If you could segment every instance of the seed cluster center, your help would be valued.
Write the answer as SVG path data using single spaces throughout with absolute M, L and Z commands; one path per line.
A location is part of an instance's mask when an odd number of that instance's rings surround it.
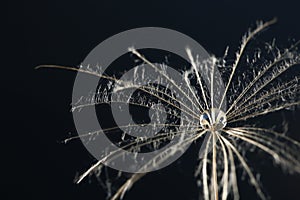
M 211 109 L 206 111 L 201 114 L 200 119 L 200 124 L 203 129 L 206 129 L 212 131 L 218 131 L 222 129 L 226 126 L 227 122 L 226 114 L 221 110 L 217 108 L 211 108 Z

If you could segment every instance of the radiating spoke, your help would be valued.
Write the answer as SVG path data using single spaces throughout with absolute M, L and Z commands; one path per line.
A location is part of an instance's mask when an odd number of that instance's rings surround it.
M 268 80 L 264 81 L 262 85 L 258 86 L 253 93 L 239 104 L 239 106 L 241 106 L 243 105 L 251 99 L 256 95 L 264 88 L 274 80 L 277 78 L 288 69 L 292 66 L 293 66 L 300 63 L 299 62 L 298 60 L 293 60 L 288 63 L 287 62 L 282 64 L 281 66 L 277 68 L 275 73 L 272 74 Z
M 226 114 L 228 114 L 234 107 L 244 96 L 249 90 L 250 89 L 254 86 L 257 81 L 259 81 L 262 76 L 273 67 L 277 64 L 285 59 L 286 59 L 286 55 L 294 48 L 300 43 L 300 41 L 299 41 L 296 43 L 282 54 L 278 56 L 278 57 L 274 59 L 274 61 L 270 63 L 270 64 L 263 68 L 263 70 L 259 72 L 257 76 L 246 86 L 240 94 L 235 100 L 227 111 Z M 248 101 L 246 100 L 242 102 L 243 104 Z M 240 104 L 239 106 L 241 106 Z
M 256 107 L 259 103 L 260 106 L 262 102 L 264 105 L 266 100 L 270 101 L 269 98 L 273 96 L 273 97 L 271 100 L 280 100 L 281 99 L 285 97 L 283 96 L 288 96 L 292 93 L 290 92 L 297 93 L 298 93 L 300 88 L 299 84 L 298 86 L 297 84 L 299 77 L 296 77 L 296 78 L 271 90 L 264 93 L 260 96 L 252 101 L 250 101 L 247 105 L 240 107 L 237 109 L 227 114 L 227 118 L 230 119 L 235 118 L 235 117 L 244 113 L 251 109 Z
M 229 178 L 228 163 L 228 157 L 226 149 L 223 141 L 221 140 L 219 134 L 220 134 L 219 132 L 216 134 L 221 145 L 223 154 L 223 161 L 224 159 L 223 163 L 224 167 L 223 176 L 223 183 L 222 196 L 222 200 L 226 200 L 229 192 L 228 182 Z
M 236 169 L 233 153 L 231 149 L 228 145 L 225 145 L 227 148 L 229 156 L 231 170 L 230 173 L 231 186 L 233 190 L 233 192 L 234 200 L 238 200 L 239 198 L 239 193 L 236 174 Z M 222 141 L 223 143 L 223 140 Z
M 214 198 L 211 199 L 213 200 L 217 200 L 219 199 L 218 194 L 218 188 L 219 188 L 218 184 L 217 169 L 217 151 L 216 146 L 217 148 L 217 138 L 216 134 L 217 134 L 214 130 L 212 133 L 212 141 L 213 139 L 212 146 L 213 147 L 212 150 L 213 150 L 212 154 L 212 177 L 211 175 L 212 181 L 212 193 Z
M 190 49 L 187 48 L 186 51 L 190 60 L 192 66 L 197 78 L 197 82 L 199 83 L 201 90 L 202 96 L 205 102 L 206 108 L 207 110 L 209 107 L 207 101 L 207 97 L 206 97 L 204 88 L 200 77 L 196 62 L 195 62 Z
M 96 135 L 98 135 L 109 131 L 109 134 L 112 134 L 115 129 L 117 131 L 121 128 L 126 128 L 141 127 L 145 126 L 160 127 L 182 127 L 193 128 L 197 128 L 200 126 L 194 125 L 185 125 L 167 124 L 161 124 L 155 123 L 151 124 L 152 123 L 148 124 L 131 124 L 120 126 L 116 126 L 100 130 L 88 132 L 88 133 L 83 134 L 76 136 L 71 137 L 64 140 L 63 142 L 66 143 L 76 139 L 88 137 L 92 137 Z
M 199 110 L 199 107 L 197 107 L 202 105 L 198 104 L 200 105 L 195 105 L 195 103 L 190 97 L 190 96 L 185 93 L 182 89 L 174 80 L 169 77 L 158 68 L 152 63 L 148 60 L 135 49 L 133 48 L 129 48 L 129 52 L 130 51 L 137 56 L 143 61 L 149 65 L 163 76 L 173 85 L 190 101 L 195 107 L 196 108 Z M 197 98 L 196 101 L 197 103 Z
M 234 63 L 232 67 L 232 71 L 230 75 L 229 80 L 226 86 L 224 94 L 223 94 L 219 108 L 220 109 L 223 103 L 230 85 L 233 77 L 235 73 L 237 67 L 239 63 L 243 53 L 247 45 L 252 38 L 258 33 L 267 27 L 273 24 L 278 20 L 274 19 L 270 21 L 259 25 L 255 30 L 251 31 L 250 31 L 243 37 L 241 45 L 239 50 L 236 54 L 236 58 Z
M 291 107 L 296 105 L 300 105 L 300 101 L 298 101 L 296 102 L 288 103 L 278 106 L 277 105 L 271 108 L 264 110 L 260 110 L 256 112 L 248 114 L 248 115 L 232 120 L 228 121 L 228 123 L 231 123 L 243 120 L 247 120 L 246 119 L 255 117 L 266 114 L 281 110 L 285 108 Z
M 243 157 L 236 148 L 236 147 L 233 146 L 231 142 L 224 137 L 220 135 L 220 136 L 224 142 L 226 144 L 230 147 L 237 157 L 241 163 L 243 167 L 247 173 L 250 179 L 251 184 L 254 186 L 258 195 L 262 200 L 266 200 L 266 198 L 261 189 L 252 172 L 250 168 Z
M 225 132 L 233 136 L 243 140 L 259 148 L 269 154 L 273 157 L 276 163 L 279 163 L 290 168 L 291 169 L 300 172 L 300 161 L 296 159 L 296 154 L 298 154 L 298 152 L 294 152 L 294 155 L 291 154 L 292 151 L 288 146 L 286 147 L 287 144 L 282 143 L 271 138 L 267 137 L 263 135 L 260 135 L 254 132 L 242 130 L 232 129 Z M 275 145 L 280 145 L 278 146 Z
M 87 170 L 80 176 L 76 182 L 77 183 L 79 183 L 88 175 L 100 165 L 104 162 L 109 162 L 107 161 L 115 159 L 118 157 L 123 155 L 122 152 L 123 149 L 129 148 L 133 146 L 134 145 L 138 145 L 138 147 L 144 146 L 145 145 L 150 144 L 156 141 L 160 141 L 168 138 L 170 134 L 170 132 L 165 132 L 167 133 L 162 133 L 159 135 L 158 135 L 143 143 L 139 144 L 139 141 L 134 141 L 119 148 L 115 151 L 111 152 L 106 156 L 100 160 L 98 161 Z M 173 136 L 175 136 L 179 135 L 183 133 L 186 134 L 190 133 L 194 133 L 200 130 L 202 130 L 198 128 L 195 128 L 195 129 L 187 131 L 182 131 L 172 132 Z M 205 133 L 204 131 L 203 135 Z M 121 151 L 121 155 L 120 153 Z
M 211 133 L 207 141 L 204 153 L 202 170 L 203 184 L 203 188 L 204 198 L 205 200 L 209 200 L 209 196 L 208 181 L 207 165 L 208 161 L 207 159 L 208 153 L 208 149 L 211 144 L 212 146 L 211 142 L 211 138 L 212 136 Z
M 132 174 L 131 178 L 128 179 L 118 190 L 110 200 L 113 200 L 122 199 L 124 195 L 133 185 L 134 184 L 148 173 L 137 173 L 133 175 Z
M 151 89 L 153 89 L 157 92 L 161 93 L 176 101 L 178 101 L 178 100 L 171 96 L 167 94 L 162 91 L 158 90 L 157 89 L 156 87 L 152 87 L 146 86 L 140 85 L 142 86 L 135 86 L 135 88 L 137 88 L 142 91 L 156 97 L 157 98 L 162 101 L 169 104 L 169 105 L 173 106 L 178 109 L 195 118 L 195 119 L 199 119 L 198 118 L 199 113 L 196 113 L 189 108 L 182 102 L 181 101 L 181 105 L 185 106 L 187 109 L 191 111 L 191 113 L 181 108 L 167 100 L 157 95 L 152 92 L 151 93 Z M 105 79 L 113 81 L 117 81 L 118 83 L 122 83 L 122 80 L 117 79 L 113 77 L 112 77 L 97 73 L 98 72 L 86 70 L 78 68 L 64 66 L 50 65 L 42 65 L 37 67 L 36 68 L 36 69 L 43 68 L 53 68 L 62 69 L 80 72 L 92 75 Z M 150 91 L 148 90 L 143 88 L 147 88 L 150 89 Z M 188 96 L 185 94 L 184 94 L 184 95 Z

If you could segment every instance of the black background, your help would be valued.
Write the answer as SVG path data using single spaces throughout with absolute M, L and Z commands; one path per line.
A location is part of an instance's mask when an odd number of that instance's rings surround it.
M 201 44 L 207 51 L 221 56 L 227 44 L 231 46 L 232 50 L 236 48 L 243 33 L 258 20 L 269 20 L 274 17 L 278 17 L 278 23 L 261 36 L 270 39 L 274 37 L 286 42 L 289 38 L 300 39 L 300 1 L 235 1 L 231 0 L 209 1 L 97 1 L 93 0 L 81 1 L 70 1 L 46 0 L 44 1 L 14 1 L 6 2 L 2 13 L 4 21 L 1 29 L 3 41 L 1 45 L 3 58 L 1 62 L 1 126 L 1 181 L 0 185 L 1 199 L 104 199 L 105 195 L 100 186 L 94 181 L 90 184 L 86 181 L 79 185 L 73 184 L 73 180 L 77 172 L 81 172 L 88 167 L 93 159 L 79 142 L 70 143 L 66 145 L 59 143 L 62 139 L 66 138 L 69 132 L 75 132 L 70 109 L 72 87 L 75 76 L 72 72 L 56 70 L 33 70 L 38 64 L 56 64 L 70 66 L 77 66 L 94 47 L 102 41 L 111 36 L 125 30 L 138 27 L 151 26 L 163 27 L 173 29 L 189 35 Z M 188 154 L 181 162 L 186 162 L 184 166 L 178 167 L 172 165 L 158 172 L 154 172 L 133 187 L 131 191 L 126 195 L 124 199 L 196 199 L 198 195 L 192 176 L 195 163 Z M 264 190 L 274 199 L 299 199 L 300 175 L 289 175 L 282 173 L 279 168 L 275 168 L 263 162 L 261 169 Z M 241 191 L 242 199 L 253 199 L 257 198 L 249 185 Z M 298 114 L 291 121 L 291 132 L 298 135 L 300 126 L 296 124 Z

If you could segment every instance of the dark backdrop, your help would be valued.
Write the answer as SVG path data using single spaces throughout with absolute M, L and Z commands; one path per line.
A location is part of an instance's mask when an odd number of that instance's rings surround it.
M 300 18 L 300 1 L 260 1 L 256 0 L 246 1 L 223 0 L 203 1 L 198 0 L 190 1 L 98 1 L 94 0 L 78 1 L 66 1 L 52 0 L 36 1 L 31 0 L 4 2 L 1 33 L 4 40 L 1 45 L 3 51 L 1 63 L 1 101 L 1 150 L 1 174 L 0 193 L 1 199 L 104 199 L 104 193 L 100 186 L 94 181 L 85 181 L 80 185 L 73 184 L 73 180 L 77 172 L 81 172 L 91 164 L 92 158 L 80 143 L 76 142 L 64 145 L 59 142 L 66 137 L 69 132 L 75 132 L 70 109 L 72 87 L 75 76 L 72 72 L 56 70 L 33 70 L 38 64 L 57 64 L 71 66 L 78 66 L 92 48 L 110 36 L 125 30 L 138 27 L 149 26 L 165 27 L 179 31 L 192 37 L 205 47 L 210 52 L 220 56 L 227 45 L 236 48 L 243 33 L 259 19 L 268 20 L 277 16 L 278 22 L 263 37 L 270 38 L 275 37 L 286 40 L 290 38 L 300 39 Z M 177 169 L 172 165 L 158 172 L 153 173 L 140 182 L 127 194 L 125 199 L 196 199 L 198 194 L 192 177 L 194 162 L 187 155 L 183 160 L 187 167 L 181 166 Z M 261 167 L 263 187 L 273 199 L 299 199 L 300 175 L 286 175 L 278 168 L 273 169 L 271 165 L 266 164 Z M 249 186 L 241 190 L 241 196 L 245 199 L 255 199 L 254 191 Z M 295 134 L 299 134 L 299 127 L 296 114 L 291 120 L 291 131 Z

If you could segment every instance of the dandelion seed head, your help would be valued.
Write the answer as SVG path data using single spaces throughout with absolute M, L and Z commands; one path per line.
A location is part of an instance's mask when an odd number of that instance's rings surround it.
M 186 53 L 192 67 L 183 68 L 182 73 L 171 73 L 170 68 L 162 63 L 152 63 L 139 49 L 129 48 L 130 52 L 142 63 L 133 70 L 129 70 L 121 78 L 113 74 L 107 73 L 100 67 L 94 71 L 90 66 L 78 68 L 58 66 L 44 66 L 52 68 L 66 69 L 92 75 L 103 79 L 97 91 L 75 100 L 71 111 L 74 112 L 87 109 L 92 106 L 115 105 L 111 111 L 114 116 L 113 120 L 118 126 L 110 125 L 104 129 L 98 129 L 67 139 L 65 142 L 80 138 L 83 142 L 87 138 L 89 143 L 93 142 L 91 138 L 101 137 L 106 140 L 105 134 L 116 138 L 115 143 L 100 152 L 101 158 L 76 180 L 77 184 L 90 175 L 94 173 L 101 184 L 107 191 L 108 199 L 114 200 L 123 198 L 124 194 L 140 179 L 152 170 L 156 170 L 173 156 L 185 151 L 192 142 L 198 145 L 199 138 L 204 137 L 204 142 L 200 144 L 198 157 L 199 163 L 196 167 L 195 178 L 202 191 L 205 200 L 230 199 L 239 199 L 238 179 L 244 179 L 238 171 L 242 170 L 260 199 L 267 199 L 262 189 L 259 179 L 247 158 L 247 154 L 259 150 L 273 158 L 275 164 L 279 164 L 290 172 L 300 173 L 300 142 L 290 138 L 286 135 L 275 130 L 257 126 L 258 118 L 274 112 L 286 109 L 292 110 L 300 104 L 299 70 L 300 56 L 297 47 L 300 41 L 285 49 L 280 49 L 275 46 L 275 40 L 266 46 L 266 50 L 258 48 L 253 55 L 247 52 L 249 42 L 261 31 L 277 20 L 273 20 L 265 23 L 259 22 L 254 30 L 250 29 L 245 35 L 232 63 L 227 56 L 229 51 L 227 47 L 223 58 L 217 58 L 212 55 L 205 60 L 200 59 L 197 51 L 187 48 Z M 114 187 L 114 178 L 110 178 L 106 165 L 114 168 L 119 161 L 125 162 L 129 161 L 134 170 L 124 172 L 136 171 L 138 166 L 139 171 L 128 176 L 121 180 L 122 173 L 118 173 L 117 178 L 123 185 Z M 148 160 L 143 154 L 143 150 L 160 152 Z M 128 115 L 119 119 L 120 113 L 125 113 L 128 109 Z M 109 115 L 102 115 L 102 120 L 109 120 Z M 294 67 L 290 77 L 285 74 Z M 118 148 L 110 151 L 110 147 L 114 148 L 117 143 Z M 173 143 L 174 139 L 177 143 L 172 146 L 166 146 Z M 138 115 L 134 116 L 134 112 L 136 107 Z M 134 165 L 137 163 L 144 163 L 141 165 Z M 132 152 L 134 156 L 128 157 Z

